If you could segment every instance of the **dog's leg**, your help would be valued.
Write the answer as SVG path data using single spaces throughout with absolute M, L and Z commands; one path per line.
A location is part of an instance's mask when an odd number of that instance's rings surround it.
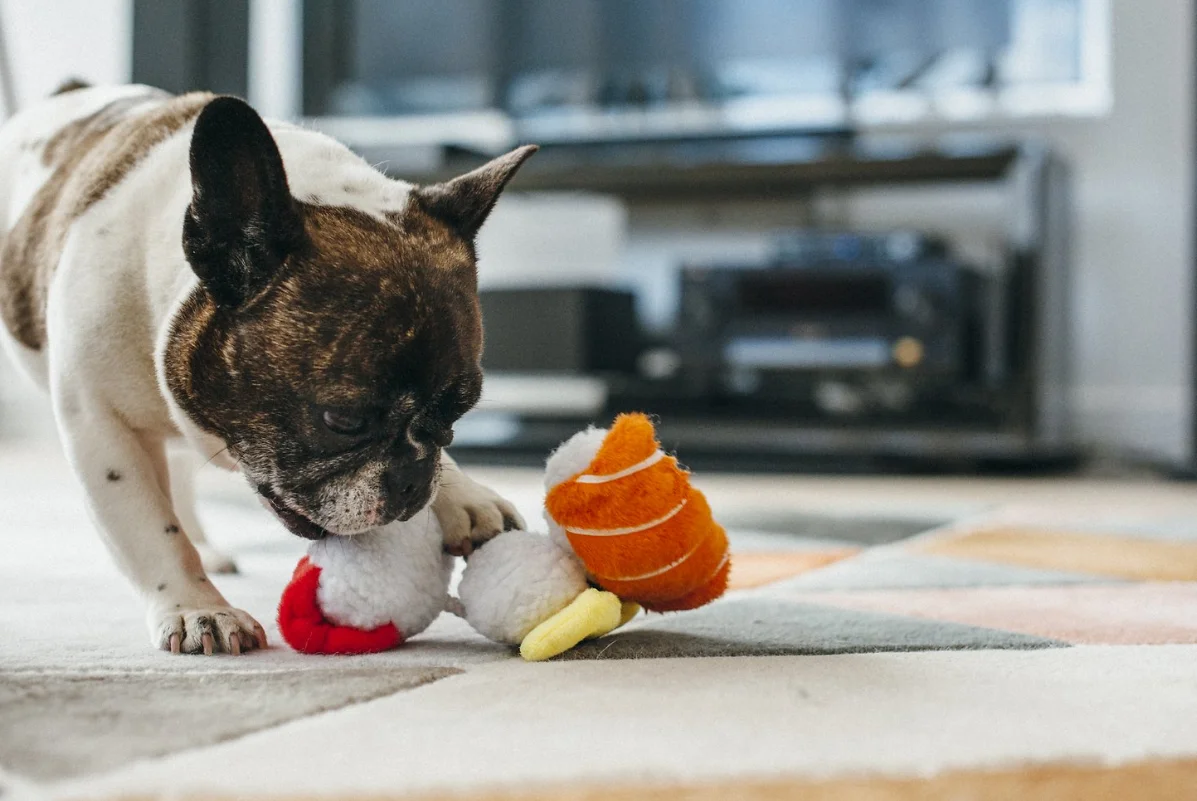
M 205 570 L 211 574 L 236 574 L 238 570 L 234 560 L 210 544 L 202 524 L 198 518 L 195 488 L 196 475 L 202 465 L 193 450 L 173 450 L 169 455 L 170 494 L 173 506 L 181 527 L 187 534 L 199 554 Z
M 231 607 L 207 577 L 197 551 L 188 538 L 170 502 L 165 450 L 162 442 L 137 435 L 119 416 L 93 401 L 56 389 L 53 394 L 62 438 L 70 461 L 86 492 L 89 509 L 112 556 L 146 602 L 151 644 L 171 652 L 208 653 L 219 651 L 234 653 L 265 645 L 265 632 L 249 614 Z
M 451 457 L 442 450 L 441 455 L 441 473 L 438 491 L 433 503 L 433 509 L 443 530 L 445 551 L 457 555 L 468 555 L 474 548 L 505 530 L 524 528 L 525 523 L 515 507 L 492 490 L 474 481 L 464 474 Z

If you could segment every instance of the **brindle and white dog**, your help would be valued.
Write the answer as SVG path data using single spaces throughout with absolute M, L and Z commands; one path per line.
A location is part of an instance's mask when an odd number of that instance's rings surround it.
M 415 513 L 432 500 L 451 553 L 523 523 L 512 506 L 460 473 L 446 454 L 454 422 L 480 398 L 482 337 L 473 240 L 509 179 L 535 148 L 524 146 L 448 183 L 419 187 L 387 178 L 333 139 L 289 124 L 266 122 L 239 99 L 202 93 L 172 96 L 148 87 L 91 88 L 75 85 L 17 115 L 0 130 L 0 312 L 7 351 L 50 395 L 64 447 L 87 496 L 90 511 L 111 553 L 144 599 L 152 645 L 175 652 L 234 653 L 265 645 L 264 629 L 248 614 L 229 605 L 204 570 L 230 563 L 205 544 L 189 504 L 191 493 L 166 457 L 167 442 L 182 438 L 206 458 L 240 470 L 288 530 L 306 538 L 354 534 Z

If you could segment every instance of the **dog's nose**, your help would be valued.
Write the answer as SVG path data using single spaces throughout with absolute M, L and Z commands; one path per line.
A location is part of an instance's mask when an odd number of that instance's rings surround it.
M 399 498 L 407 498 L 415 493 L 417 483 L 411 470 L 391 468 L 386 472 L 386 483 L 389 494 Z
M 416 462 L 392 466 L 385 472 L 385 485 L 388 511 L 405 519 L 420 509 L 430 493 L 430 487 L 433 474 L 433 467 L 428 459 Z

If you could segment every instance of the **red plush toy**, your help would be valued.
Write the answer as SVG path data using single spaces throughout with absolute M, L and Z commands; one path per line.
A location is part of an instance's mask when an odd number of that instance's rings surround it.
M 334 623 L 326 617 L 317 600 L 322 569 L 312 563 L 308 557 L 304 557 L 298 564 L 280 602 L 278 622 L 285 640 L 297 650 L 309 653 L 338 653 L 345 654 L 382 652 L 396 647 L 405 640 L 392 621 L 370 629 L 363 629 Z

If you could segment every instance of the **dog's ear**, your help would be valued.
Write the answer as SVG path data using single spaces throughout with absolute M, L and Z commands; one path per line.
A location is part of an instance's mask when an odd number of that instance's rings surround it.
M 237 98 L 224 96 L 212 100 L 202 111 L 195 124 L 190 146 L 190 165 L 193 195 L 183 225 L 183 248 L 188 261 L 219 307 L 236 307 L 267 286 L 288 254 L 302 245 L 304 235 L 302 218 L 290 193 L 281 155 L 265 123 L 251 107 Z
M 470 172 L 446 182 L 418 188 L 415 194 L 425 211 L 446 223 L 464 239 L 472 241 L 492 210 L 500 194 L 522 164 L 539 149 L 537 145 L 525 145 L 507 153 Z

